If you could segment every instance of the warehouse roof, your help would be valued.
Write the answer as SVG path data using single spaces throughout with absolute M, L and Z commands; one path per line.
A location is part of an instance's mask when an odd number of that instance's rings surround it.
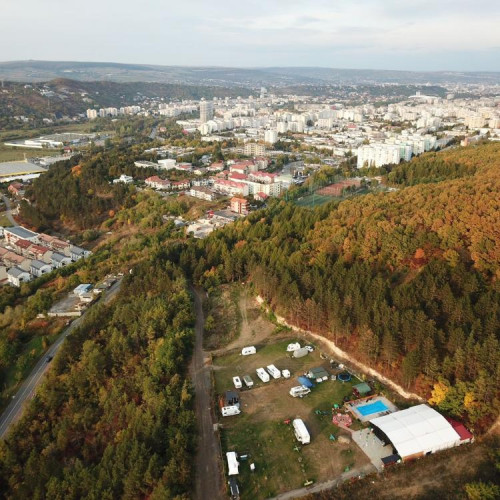
M 421 404 L 371 420 L 371 424 L 379 428 L 392 443 L 402 458 L 446 449 L 460 444 L 460 437 L 449 422 L 439 413 L 425 404 Z
M 48 170 L 36 164 L 24 161 L 12 161 L 10 162 L 0 162 L 0 177 L 10 177 L 14 175 L 23 175 L 39 173 L 44 173 Z

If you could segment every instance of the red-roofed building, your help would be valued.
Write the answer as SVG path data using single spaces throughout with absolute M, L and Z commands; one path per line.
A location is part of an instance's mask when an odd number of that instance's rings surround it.
M 24 189 L 24 185 L 18 182 L 13 182 L 13 183 L 9 185 L 8 190 L 12 195 L 21 197 L 24 196 L 25 191 Z
M 268 195 L 262 192 L 261 192 L 254 194 L 254 199 L 258 201 L 266 201 L 269 197 Z
M 248 211 L 248 201 L 244 198 L 237 197 L 233 197 L 230 201 L 231 212 L 232 211 L 236 213 L 247 215 Z
M 176 181 L 172 182 L 172 189 L 181 190 L 190 188 L 190 181 L 188 180 L 179 180 L 181 181 Z
M 237 195 L 247 196 L 249 192 L 248 184 L 241 182 L 237 182 L 232 180 L 218 179 L 214 183 L 213 188 L 218 191 L 225 194 Z
M 238 181 L 246 180 L 249 177 L 245 174 L 241 173 L 231 172 L 228 177 L 228 179 Z
M 461 442 L 467 443 L 472 442 L 474 441 L 474 437 L 472 433 L 469 431 L 467 429 L 463 424 L 449 417 L 445 417 L 446 419 L 451 425 L 457 434 L 459 435 Z
M 145 180 L 145 184 L 150 187 L 154 189 L 165 190 L 171 189 L 171 185 L 170 181 L 159 178 L 161 177 L 155 176 L 151 176 Z

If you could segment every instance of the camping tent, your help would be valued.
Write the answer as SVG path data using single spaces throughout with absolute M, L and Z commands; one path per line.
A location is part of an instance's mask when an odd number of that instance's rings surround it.
M 314 387 L 314 385 L 310 379 L 304 376 L 300 376 L 299 378 L 298 376 L 298 380 L 301 385 L 303 385 L 309 389 Z
M 353 386 L 353 391 L 362 397 L 367 395 L 371 392 L 371 388 L 365 381 L 361 383 Z

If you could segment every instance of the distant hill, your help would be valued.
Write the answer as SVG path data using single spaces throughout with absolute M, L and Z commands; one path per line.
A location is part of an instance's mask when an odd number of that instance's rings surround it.
M 58 78 L 69 78 L 82 81 L 105 80 L 119 82 L 151 82 L 224 86 L 237 86 L 256 87 L 262 85 L 275 85 L 280 86 L 312 84 L 362 84 L 385 83 L 421 84 L 466 83 L 500 83 L 500 72 L 420 72 L 364 69 L 360 70 L 310 67 L 233 68 L 221 67 L 197 67 L 110 63 L 106 62 L 44 61 L 31 61 L 0 62 L 0 79 L 29 82 L 46 81 Z

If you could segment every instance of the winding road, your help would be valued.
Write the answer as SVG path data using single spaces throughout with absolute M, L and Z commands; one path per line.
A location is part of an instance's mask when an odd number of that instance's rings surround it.
M 7 408 L 0 417 L 0 439 L 5 437 L 11 425 L 17 421 L 21 416 L 23 411 L 25 402 L 33 397 L 37 388 L 43 380 L 43 376 L 49 368 L 51 363 L 46 361 L 50 357 L 54 357 L 60 348 L 66 337 L 72 333 L 83 321 L 90 308 L 78 318 L 71 323 L 66 329 L 62 331 L 57 339 L 49 348 L 45 354 L 37 363 L 32 371 L 22 384 Z M 122 280 L 118 279 L 109 289 L 105 294 L 103 301 L 107 303 L 112 300 L 118 291 Z
M 8 197 L 2 194 L 2 199 L 6 206 L 6 210 L 5 214 L 8 219 L 12 225 L 12 226 L 16 226 L 18 225 L 12 215 L 12 210 L 10 201 Z
M 196 460 L 196 473 L 195 496 L 196 500 L 218 500 L 226 497 L 223 494 L 221 474 L 222 468 L 220 452 L 216 434 L 213 427 L 214 423 L 213 413 L 211 407 L 211 377 L 210 368 L 207 363 L 208 359 L 203 349 L 203 335 L 204 325 L 203 302 L 204 291 L 193 287 L 191 288 L 194 298 L 196 319 L 195 328 L 195 347 L 190 369 L 195 391 L 195 409 L 198 428 L 198 446 Z

